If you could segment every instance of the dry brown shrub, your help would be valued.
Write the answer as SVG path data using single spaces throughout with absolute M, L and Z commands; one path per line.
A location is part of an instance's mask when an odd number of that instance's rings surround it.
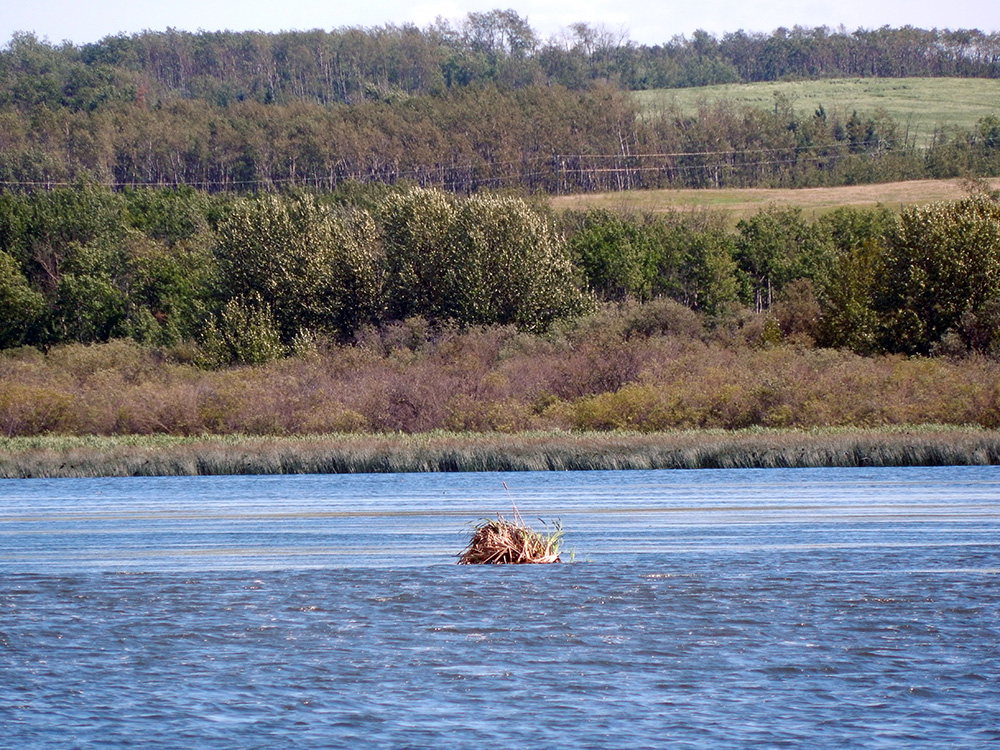
M 157 355 L 156 350 L 145 348 L 131 340 L 123 340 L 119 339 L 99 344 L 68 344 L 55 347 L 49 351 L 46 357 L 48 367 L 70 374 L 82 384 L 90 383 L 93 379 L 113 373 L 124 381 L 135 382 L 148 378 L 162 365 L 162 358 Z
M 514 505 L 512 521 L 499 514 L 496 519 L 485 519 L 476 526 L 470 543 L 460 556 L 459 564 L 545 564 L 560 562 L 559 549 L 563 533 L 558 523 L 552 532 L 539 533 L 527 526 Z
M 445 429 L 462 432 L 468 431 L 485 432 L 512 432 L 528 430 L 540 426 L 540 421 L 531 405 L 521 400 L 509 399 L 498 401 L 479 400 L 467 394 L 456 394 L 448 403 L 449 414 L 444 425 Z
M 734 339 L 725 344 L 686 336 L 637 336 L 626 340 L 590 327 L 591 338 L 558 334 L 534 338 L 505 329 L 450 330 L 417 352 L 397 348 L 383 353 L 355 346 L 333 346 L 259 366 L 210 371 L 157 359 L 155 351 L 122 344 L 59 347 L 48 354 L 17 352 L 0 354 L 0 432 L 7 435 L 68 434 L 149 434 L 248 433 L 280 435 L 367 431 L 416 433 L 445 428 L 470 432 L 505 432 L 538 428 L 663 430 L 680 427 L 817 426 L 875 427 L 884 425 L 930 423 L 1000 426 L 1000 362 L 984 356 L 948 358 L 863 357 L 845 352 L 787 346 L 755 347 Z
M 16 383 L 0 384 L 0 433 L 8 437 L 21 435 L 28 436 L 50 433 L 74 433 L 76 428 L 73 395 L 64 391 L 42 386 L 33 386 Z
M 822 310 L 811 281 L 807 279 L 799 279 L 792 282 L 782 290 L 773 309 L 773 314 L 785 339 L 794 338 L 801 348 L 809 348 L 818 336 Z
M 646 337 L 661 336 L 670 336 L 682 339 L 686 338 L 699 339 L 704 335 L 702 319 L 697 313 L 686 306 L 669 298 L 658 298 L 643 304 L 633 303 L 624 307 L 622 314 L 624 319 L 623 332 L 626 337 L 640 335 Z

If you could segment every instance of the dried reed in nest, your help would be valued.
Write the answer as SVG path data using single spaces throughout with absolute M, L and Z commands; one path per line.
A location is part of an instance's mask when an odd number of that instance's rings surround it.
M 496 519 L 485 519 L 476 526 L 472 540 L 460 557 L 459 564 L 509 564 L 554 563 L 560 561 L 559 548 L 564 533 L 558 521 L 552 529 L 540 534 L 525 524 L 517 509 L 513 505 L 513 520 L 509 520 L 498 513 Z

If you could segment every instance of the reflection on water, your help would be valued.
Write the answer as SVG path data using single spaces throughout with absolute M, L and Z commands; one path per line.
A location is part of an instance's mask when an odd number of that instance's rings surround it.
M 990 468 L 922 469 L 407 475 L 3 481 L 0 496 L 0 747 L 268 748 L 273 747 L 545 747 L 985 747 L 1000 742 L 1000 471 Z M 454 566 L 475 519 L 509 508 L 504 480 L 526 518 L 562 519 L 576 564 L 507 568 Z

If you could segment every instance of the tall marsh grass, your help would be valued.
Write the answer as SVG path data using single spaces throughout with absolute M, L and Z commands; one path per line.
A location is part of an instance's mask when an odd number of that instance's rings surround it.
M 435 432 L 411 435 L 319 435 L 306 437 L 218 436 L 186 437 L 149 436 L 0 438 L 0 478 L 189 475 L 413 472 L 828 467 L 1000 464 L 1000 434 L 986 429 L 925 426 L 910 428 L 792 430 L 756 428 L 736 431 L 695 430 L 654 433 L 605 433 L 533 432 L 516 434 Z

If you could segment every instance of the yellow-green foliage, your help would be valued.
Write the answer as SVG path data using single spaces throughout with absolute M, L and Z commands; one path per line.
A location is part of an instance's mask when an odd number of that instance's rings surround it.
M 904 210 L 889 238 L 875 305 L 884 320 L 888 346 L 906 352 L 927 352 L 949 332 L 964 336 L 973 347 L 989 350 L 1000 344 L 995 330 L 996 305 L 1000 303 L 1000 203 L 981 195 L 952 203 L 938 203 Z
M 438 319 L 450 319 L 467 324 L 515 324 L 525 329 L 540 330 L 555 319 L 584 310 L 584 298 L 575 283 L 573 268 L 564 242 L 558 237 L 549 221 L 520 198 L 480 194 L 460 201 L 437 190 L 415 189 L 388 195 L 377 209 L 382 222 L 389 281 L 388 298 L 389 318 L 401 319 L 417 315 Z
M 384 264 L 375 226 L 371 216 L 362 210 L 339 210 L 320 203 L 313 196 L 303 195 L 291 199 L 269 195 L 235 202 L 231 212 L 219 226 L 217 244 L 225 288 L 230 297 L 242 300 L 260 299 L 269 305 L 279 329 L 282 341 L 288 345 L 301 330 L 326 331 L 335 334 L 350 334 L 361 324 L 377 319 L 382 310 L 384 291 Z
M 555 319 L 583 310 L 584 303 L 565 244 L 546 217 L 518 198 L 485 194 L 460 200 L 441 191 L 415 188 L 388 193 L 369 210 L 336 208 L 307 195 L 292 197 L 267 196 L 236 201 L 217 231 L 217 247 L 227 304 L 207 336 L 210 347 L 221 355 L 221 361 L 261 362 L 272 356 L 271 327 L 276 327 L 281 345 L 295 348 L 320 334 L 344 341 L 366 325 L 418 316 L 464 324 L 511 324 L 538 331 Z
M 45 301 L 43 296 L 31 287 L 21 271 L 19 265 L 10 254 L 0 248 L 0 349 L 20 345 L 43 312 Z

